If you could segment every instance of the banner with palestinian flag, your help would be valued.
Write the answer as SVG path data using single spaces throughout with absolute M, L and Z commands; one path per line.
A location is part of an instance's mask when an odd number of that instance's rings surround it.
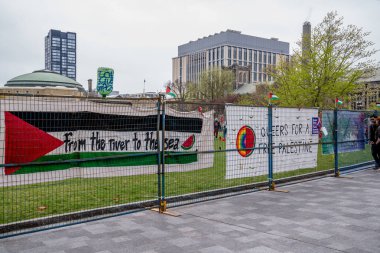
M 157 148 L 162 146 L 157 137 L 157 124 L 158 118 L 162 123 L 163 115 L 157 116 L 157 109 L 154 103 L 146 104 L 119 104 L 92 102 L 86 100 L 54 98 L 22 98 L 13 97 L 0 99 L 0 116 L 1 128 L 0 135 L 1 163 L 14 166 L 2 167 L 0 174 L 0 186 L 35 183 L 77 177 L 101 177 L 122 176 L 157 173 Z M 201 113 L 197 111 L 182 113 L 166 107 L 164 144 L 167 155 L 165 159 L 166 167 L 166 172 L 194 170 L 211 167 L 213 162 L 213 154 L 195 154 L 191 151 L 204 151 L 213 149 L 213 112 Z M 73 162 L 62 162 L 69 160 Z

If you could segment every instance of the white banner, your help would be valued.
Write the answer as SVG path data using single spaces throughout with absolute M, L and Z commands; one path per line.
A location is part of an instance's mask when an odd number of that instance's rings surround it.
M 161 145 L 157 137 L 157 110 L 155 103 L 131 104 L 123 104 L 101 103 L 76 99 L 8 97 L 0 98 L 0 121 L 1 125 L 0 138 L 0 164 L 19 164 L 37 162 L 91 159 L 80 163 L 53 164 L 42 166 L 37 165 L 8 167 L 0 169 L 0 186 L 6 186 L 35 183 L 59 180 L 76 177 L 100 177 L 125 176 L 157 173 L 156 152 Z M 165 151 L 174 155 L 166 157 L 165 172 L 183 172 L 213 167 L 213 153 L 185 154 L 189 152 L 213 150 L 213 112 L 179 112 L 166 107 L 166 123 L 164 143 Z M 128 155 L 127 153 L 143 153 L 129 158 L 120 158 L 104 160 L 89 160 L 107 156 Z M 151 157 L 144 156 L 144 152 L 151 152 Z
M 227 150 L 238 150 L 236 151 L 228 151 L 226 159 L 226 179 L 249 177 L 268 174 L 268 152 L 267 148 L 268 140 L 268 108 L 249 107 L 239 106 L 226 106 L 227 133 L 226 146 Z M 316 125 L 318 122 L 318 109 L 273 108 L 273 122 L 271 131 L 273 138 L 273 172 L 291 171 L 303 168 L 312 168 L 317 166 L 318 142 L 318 130 Z M 244 150 L 246 148 L 252 150 Z

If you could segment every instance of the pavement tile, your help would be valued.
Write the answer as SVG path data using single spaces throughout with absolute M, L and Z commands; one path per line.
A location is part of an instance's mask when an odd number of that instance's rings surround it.
M 205 248 L 200 250 L 201 253 L 232 253 L 234 252 L 229 250 L 229 249 L 219 246 L 213 246 L 211 247 Z

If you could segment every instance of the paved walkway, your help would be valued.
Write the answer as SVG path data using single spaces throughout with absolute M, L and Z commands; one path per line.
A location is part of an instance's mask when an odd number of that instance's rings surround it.
M 380 252 L 380 172 L 369 170 L 351 174 L 354 179 L 338 179 L 330 177 L 284 187 L 291 193 L 283 193 L 262 191 L 173 209 L 176 213 L 182 213 L 181 217 L 171 217 L 148 211 L 52 230 L 0 240 L 0 252 L 19 253 L 48 252 L 73 253 L 100 252 L 104 253 L 117 252 L 197 252 L 204 253 L 215 252 L 219 253 L 230 252 L 300 252 L 304 253 L 321 252 Z

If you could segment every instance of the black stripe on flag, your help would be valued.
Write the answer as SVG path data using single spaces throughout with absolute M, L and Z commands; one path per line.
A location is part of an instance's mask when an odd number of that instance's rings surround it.
M 157 115 L 139 116 L 123 115 L 105 114 L 89 112 L 47 112 L 13 111 L 12 114 L 32 125 L 46 132 L 62 132 L 83 130 L 94 131 L 118 131 L 122 132 L 127 131 L 156 131 L 157 127 Z M 195 133 L 201 133 L 203 120 L 199 118 L 176 117 L 174 116 L 165 115 L 165 127 L 166 131 L 186 132 Z

